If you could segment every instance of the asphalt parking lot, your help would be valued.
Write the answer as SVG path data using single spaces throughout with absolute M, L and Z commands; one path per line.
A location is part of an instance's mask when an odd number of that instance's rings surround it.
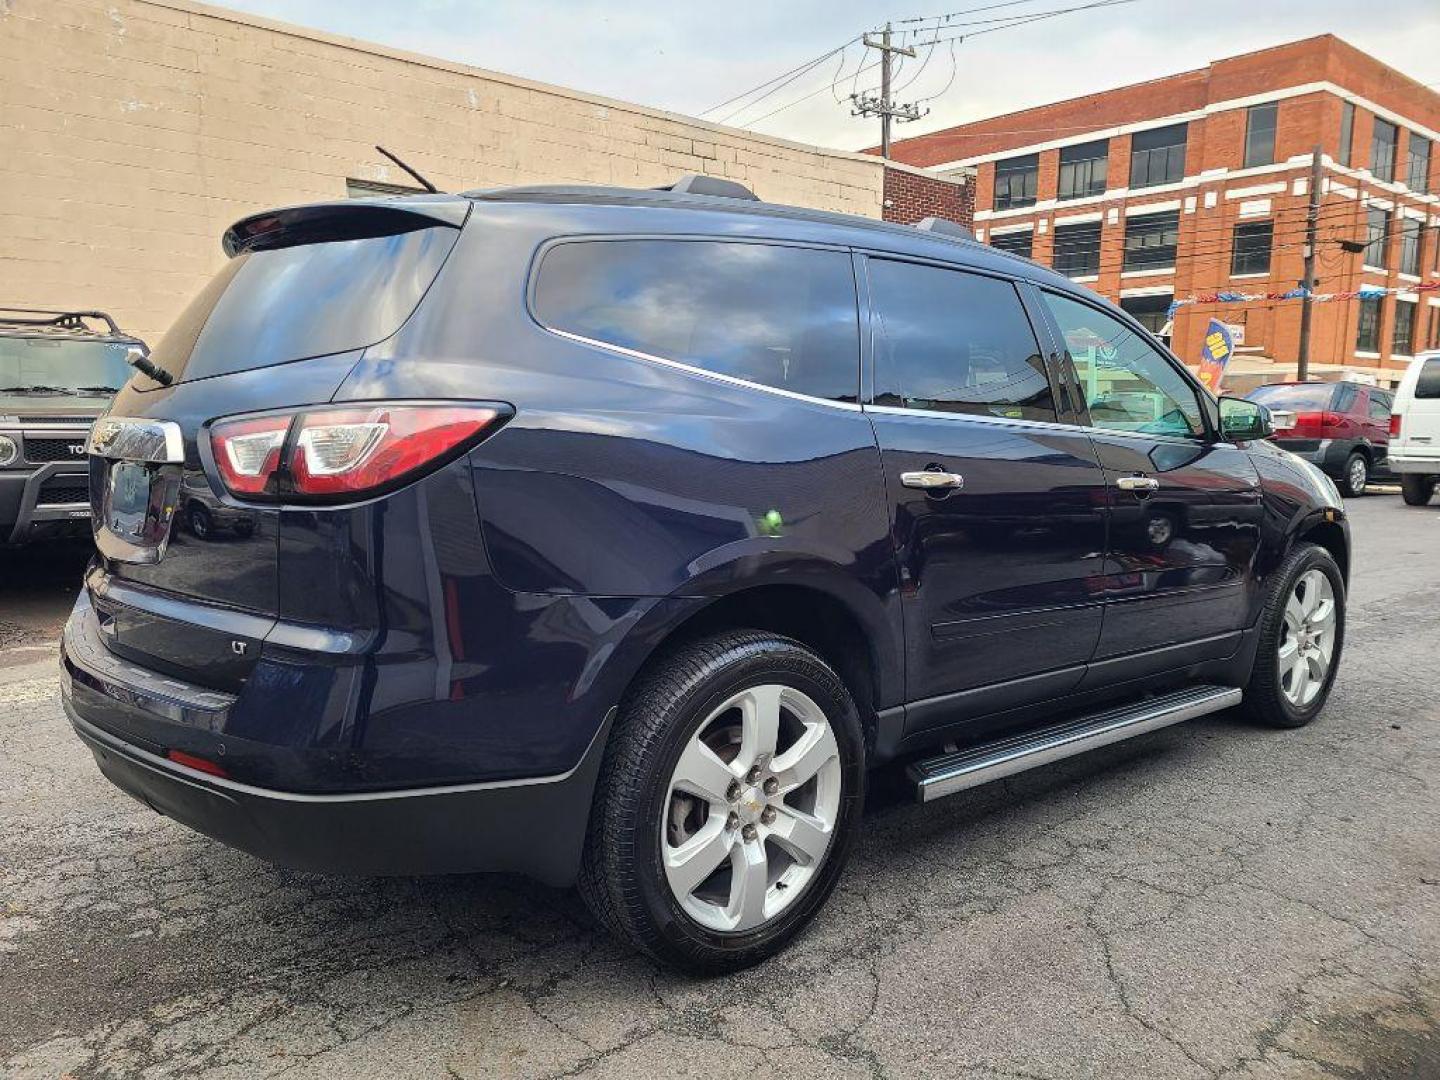
M 630 955 L 596 931 L 575 895 L 505 878 L 328 879 L 280 871 L 210 842 L 133 803 L 104 782 L 58 707 L 53 636 L 67 611 L 84 553 L 60 550 L 8 560 L 0 591 L 0 1075 L 8 1077 L 594 1077 L 693 1076 L 1062 1078 L 1067 1077 L 1440 1077 L 1440 508 L 1408 509 L 1392 494 L 1350 503 L 1357 552 L 1345 659 L 1331 705 L 1315 725 L 1297 732 L 1258 731 L 1230 714 L 1207 718 L 931 805 L 916 807 L 879 783 L 854 860 L 818 924 L 781 958 L 735 977 L 703 981 L 672 975 Z

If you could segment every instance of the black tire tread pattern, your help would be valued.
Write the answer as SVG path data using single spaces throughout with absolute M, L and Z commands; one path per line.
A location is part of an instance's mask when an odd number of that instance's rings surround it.
M 647 804 L 642 794 L 646 780 L 664 765 L 665 737 L 690 704 L 707 694 L 706 688 L 739 664 L 761 659 L 771 667 L 786 667 L 827 684 L 834 694 L 849 705 L 858 734 L 859 719 L 846 686 L 824 662 L 801 643 L 776 634 L 752 630 L 734 630 L 684 644 L 652 660 L 627 694 L 601 763 L 578 883 L 580 895 L 596 918 L 612 935 L 663 963 L 707 973 L 737 970 L 775 953 L 784 940 L 751 948 L 719 951 L 678 947 L 675 941 L 660 933 L 642 898 L 639 868 L 647 855 L 636 844 L 654 833 L 655 823 L 640 820 Z M 848 828 L 835 835 L 825 871 L 832 882 L 847 853 L 855 828 Z M 795 906 L 817 910 L 829 888 L 801 899 Z
M 1244 707 L 1251 717 L 1263 724 L 1281 728 L 1298 728 L 1311 722 L 1323 708 L 1342 658 L 1344 639 L 1345 589 L 1337 564 L 1326 548 L 1307 542 L 1297 543 L 1271 576 L 1272 586 L 1262 609 L 1258 648 L 1250 679 L 1245 689 Z M 1298 714 L 1284 701 L 1278 668 L 1274 661 L 1287 602 L 1295 582 L 1302 572 L 1315 567 L 1328 567 L 1337 604 L 1337 636 L 1327 683 L 1314 706 L 1302 714 Z

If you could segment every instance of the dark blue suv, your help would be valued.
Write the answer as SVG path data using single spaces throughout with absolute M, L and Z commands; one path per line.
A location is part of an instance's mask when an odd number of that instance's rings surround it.
M 1184 368 L 1124 313 L 1046 269 L 975 243 L 944 222 L 908 227 L 760 203 L 735 186 L 691 181 L 663 191 L 541 187 L 305 206 L 247 217 L 224 236 L 229 263 L 182 315 L 91 433 L 90 482 L 97 552 L 63 639 L 64 705 L 107 778 L 158 811 L 258 857 L 301 869 L 371 875 L 510 870 L 580 888 L 601 922 L 655 958 L 701 971 L 741 967 L 778 950 L 826 901 L 858 829 L 868 769 L 901 762 L 922 801 L 1237 703 L 1270 724 L 1300 726 L 1321 710 L 1340 660 L 1349 541 L 1342 503 L 1328 478 L 1272 444 L 1261 405 L 1209 397 Z M 184 528 L 184 505 L 199 494 L 221 529 Z

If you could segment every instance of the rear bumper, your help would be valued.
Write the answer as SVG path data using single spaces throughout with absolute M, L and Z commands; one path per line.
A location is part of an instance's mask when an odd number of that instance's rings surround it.
M 89 475 L 85 463 L 56 462 L 32 467 L 27 471 L 15 470 L 0 472 L 0 546 L 25 544 L 39 539 L 60 536 L 89 537 L 91 513 L 88 499 L 68 501 L 48 501 L 47 489 L 57 484 L 88 489 Z
M 99 638 L 92 611 L 83 592 L 61 641 L 62 702 L 77 734 L 93 753 L 103 774 L 123 791 L 161 813 L 223 843 L 279 865 L 312 872 L 377 875 L 515 871 L 556 886 L 572 884 L 578 871 L 595 781 L 614 710 L 607 715 L 577 764 L 558 775 L 440 786 L 314 794 L 273 789 L 211 775 L 168 760 L 167 732 L 182 740 L 190 731 L 222 728 L 235 696 L 186 684 L 116 657 Z M 242 752 L 243 740 L 226 738 L 206 747 L 208 757 L 221 763 Z
M 129 744 L 85 720 L 66 695 L 65 706 L 76 732 L 91 750 L 102 773 L 120 789 L 160 813 L 229 846 L 290 869 L 333 874 L 398 875 L 502 871 L 521 873 L 551 885 L 566 886 L 575 881 L 608 721 L 576 769 L 564 775 L 543 779 L 352 795 L 307 795 L 266 790 L 212 776 L 180 765 Z
M 1434 456 L 1424 457 L 1410 456 L 1392 453 L 1389 459 L 1389 467 L 1393 472 L 1403 475 L 1427 475 L 1440 476 L 1440 457 Z

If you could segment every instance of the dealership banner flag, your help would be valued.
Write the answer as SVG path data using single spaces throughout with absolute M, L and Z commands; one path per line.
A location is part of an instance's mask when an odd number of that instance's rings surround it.
M 1199 377 L 1205 386 L 1213 393 L 1218 394 L 1221 382 L 1227 365 L 1234 351 L 1234 343 L 1229 329 L 1226 325 L 1215 319 L 1211 319 L 1205 335 L 1199 371 Z

